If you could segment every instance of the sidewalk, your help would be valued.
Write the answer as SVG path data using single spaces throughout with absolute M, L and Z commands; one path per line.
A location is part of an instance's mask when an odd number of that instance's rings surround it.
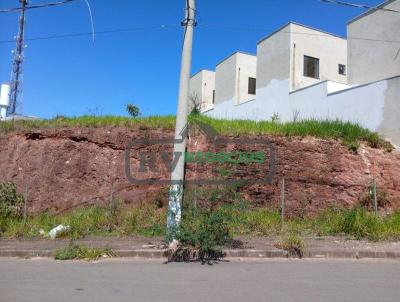
M 374 242 L 351 240 L 346 240 L 345 238 L 327 237 L 321 238 L 304 238 L 305 245 L 304 258 L 341 258 L 358 259 L 365 258 L 400 259 L 400 242 Z M 164 249 L 163 238 L 119 237 L 88 237 L 88 238 L 77 240 L 76 244 L 84 245 L 95 248 L 111 248 L 118 257 L 160 258 L 164 258 Z M 53 257 L 55 250 L 68 246 L 70 242 L 68 239 L 46 240 L 37 239 L 27 240 L 6 240 L 0 239 L 0 257 L 21 257 L 25 258 L 36 257 Z M 280 238 L 255 238 L 241 237 L 237 238 L 243 242 L 243 246 L 236 249 L 228 249 L 224 250 L 227 258 L 285 258 L 289 256 L 287 252 L 273 246 Z

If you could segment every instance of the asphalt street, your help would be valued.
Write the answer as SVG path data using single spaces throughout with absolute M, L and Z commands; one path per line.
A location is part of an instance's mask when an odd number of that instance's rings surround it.
M 271 260 L 238 262 L 240 261 L 223 262 L 210 266 L 197 263 L 185 264 L 164 264 L 160 261 L 121 260 L 115 259 L 95 263 L 79 262 L 60 262 L 47 259 L 26 260 L 4 259 L 0 260 L 0 302 L 61 302 L 94 301 L 98 302 L 139 301 L 230 301 L 280 301 L 284 302 L 341 301 L 358 302 L 377 301 L 381 302 L 388 301 L 398 302 L 400 298 L 400 261 L 338 260 Z

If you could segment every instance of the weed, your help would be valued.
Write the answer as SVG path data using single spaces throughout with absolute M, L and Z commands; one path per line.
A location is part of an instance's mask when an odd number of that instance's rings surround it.
M 207 262 L 217 260 L 223 257 L 222 247 L 231 242 L 232 238 L 226 216 L 220 209 L 215 210 L 213 207 L 205 208 L 199 208 L 191 206 L 185 210 L 182 221 L 178 229 L 172 233 L 167 235 L 167 241 L 171 242 L 172 237 L 179 242 L 177 249 L 167 252 L 168 261 L 186 261 L 199 260 L 203 262 Z
M 291 257 L 297 257 L 302 258 L 305 250 L 305 245 L 303 241 L 298 237 L 292 234 L 282 239 L 274 245 L 276 248 L 284 250 L 288 252 L 288 256 Z
M 271 118 L 271 122 L 276 123 L 278 123 L 280 119 L 279 114 L 276 112 L 274 112 L 273 116 Z
M 357 154 L 358 151 L 360 147 L 360 143 L 358 142 L 349 142 L 351 143 L 347 143 L 347 146 L 349 150 L 356 154 Z
M 373 184 L 371 184 L 368 188 L 366 193 L 361 198 L 359 201 L 360 206 L 368 210 L 374 210 L 375 206 L 375 200 L 374 192 L 375 188 Z M 391 204 L 387 192 L 382 190 L 377 189 L 376 195 L 377 207 L 380 208 L 384 208 Z
M 81 245 L 72 244 L 67 247 L 56 251 L 54 257 L 57 260 L 78 260 L 95 261 L 104 256 L 111 257 L 115 256 L 114 252 L 108 248 L 93 248 Z
M 4 219 L 9 218 L 21 218 L 23 214 L 22 209 L 23 209 L 24 199 L 22 195 L 17 192 L 17 187 L 15 183 L 11 182 L 0 182 L 0 218 Z
M 373 214 L 369 213 L 364 209 L 360 208 L 355 208 L 344 213 L 341 223 L 339 226 L 340 227 L 339 231 L 344 232 L 342 233 L 353 235 L 357 239 L 367 238 L 371 240 L 379 240 L 379 230 L 381 224 L 378 217 Z

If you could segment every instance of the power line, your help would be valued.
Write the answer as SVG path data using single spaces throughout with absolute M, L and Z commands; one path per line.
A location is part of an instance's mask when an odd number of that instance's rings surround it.
M 230 30 L 237 31 L 246 31 L 267 32 L 271 32 L 271 29 L 256 28 L 246 27 L 232 27 L 220 25 L 211 25 L 199 24 L 199 27 L 205 28 L 216 29 Z M 329 37 L 337 37 L 341 38 L 341 37 L 327 33 L 326 34 L 322 33 L 310 33 L 290 31 L 280 31 L 275 33 L 291 34 L 300 35 L 314 36 Z M 400 40 L 394 40 L 376 39 L 360 37 L 348 37 L 342 39 L 353 40 L 361 40 L 375 42 L 391 43 L 396 44 L 400 44 Z
M 171 28 L 179 28 L 179 26 L 175 24 L 163 24 L 165 25 L 154 26 L 140 27 L 126 28 L 98 31 L 97 30 L 96 35 L 104 35 L 117 33 L 130 32 L 150 30 L 159 30 Z M 25 38 L 25 41 L 36 41 L 57 39 L 79 37 L 92 35 L 92 32 L 84 32 L 80 33 L 68 33 L 56 35 L 52 35 L 39 37 Z M 243 27 L 232 27 L 226 26 L 212 25 L 198 24 L 199 28 L 220 29 L 224 30 L 245 31 L 268 32 L 272 31 L 270 29 Z M 362 40 L 366 41 L 387 43 L 400 44 L 400 41 L 394 40 L 377 39 L 358 37 L 348 37 L 342 39 L 353 40 Z M 279 33 L 289 34 L 306 35 L 312 36 L 331 37 L 340 37 L 333 35 L 327 34 L 309 33 L 289 31 L 280 31 Z M 16 41 L 9 39 L 11 40 L 0 40 L 0 44 L 14 43 Z
M 391 12 L 400 13 L 400 11 L 389 9 L 383 7 L 379 7 L 371 6 L 363 4 L 357 4 L 348 2 L 333 0 L 320 0 L 321 2 L 330 3 L 343 6 L 348 6 L 357 8 L 361 8 L 371 10 L 379 10 Z
M 335 4 L 344 6 L 348 6 L 353 7 L 367 9 L 374 12 L 377 11 L 384 11 L 389 12 L 400 13 L 400 11 L 389 9 L 385 8 L 385 3 L 377 6 L 371 6 L 362 4 L 358 4 L 341 1 L 335 0 L 319 0 L 322 2 Z M 395 57 L 395 61 L 396 60 L 400 53 L 400 47 L 396 53 Z
M 96 30 L 96 35 L 101 35 L 112 34 L 116 33 L 129 32 L 149 30 L 156 30 L 172 28 L 179 28 L 179 25 L 171 24 L 167 24 L 169 25 L 149 26 L 145 27 L 125 28 L 111 30 L 97 31 Z M 92 32 L 84 32 L 80 33 L 69 33 L 57 35 L 43 36 L 41 37 L 25 38 L 25 41 L 36 41 L 47 40 L 67 38 L 77 37 L 88 36 L 92 35 Z M 12 40 L 1 40 L 0 44 L 14 43 L 16 41 Z
M 34 5 L 27 5 L 24 10 L 31 9 L 43 8 L 47 7 L 56 6 L 66 4 L 70 2 L 76 1 L 78 0 L 66 0 L 62 1 L 49 3 L 46 3 Z M 0 13 L 17 12 L 22 10 L 22 8 L 20 7 L 14 7 L 16 8 L 12 8 L 4 9 L 0 10 Z

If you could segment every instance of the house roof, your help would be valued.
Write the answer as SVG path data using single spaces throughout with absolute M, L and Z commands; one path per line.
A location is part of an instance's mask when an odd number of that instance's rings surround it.
M 347 22 L 347 26 L 348 25 L 360 19 L 377 11 L 394 2 L 398 0 L 386 0 L 386 1 L 380 4 L 375 7 L 370 9 L 362 14 L 354 18 Z
M 216 66 L 217 66 L 224 62 L 233 56 L 237 54 L 241 54 L 249 56 L 256 57 L 256 55 L 254 54 L 249 53 L 241 51 L 236 51 L 230 55 L 226 57 L 222 60 L 218 62 Z
M 302 24 L 296 22 L 290 21 L 270 34 L 266 36 L 257 42 L 257 45 L 268 39 L 274 35 L 280 32 L 285 28 L 292 24 L 295 25 L 319 32 L 330 36 L 339 38 L 344 40 L 347 39 L 338 35 L 334 34 L 309 26 Z

